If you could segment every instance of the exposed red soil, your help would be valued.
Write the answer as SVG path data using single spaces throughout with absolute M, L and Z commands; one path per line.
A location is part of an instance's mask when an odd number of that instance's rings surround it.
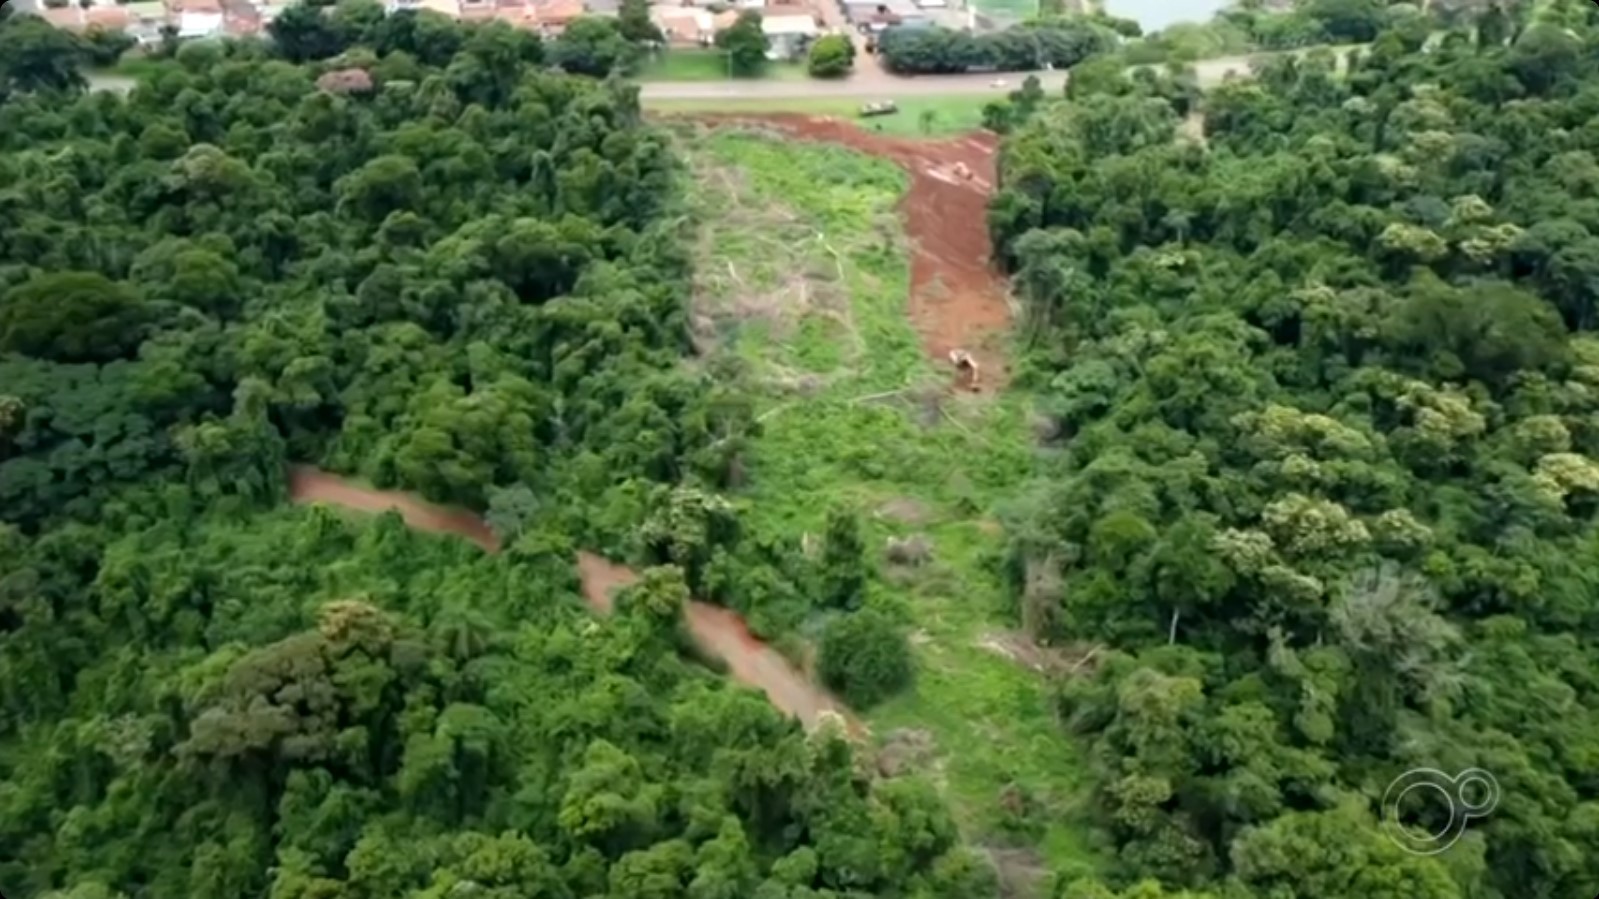
M 930 356 L 939 364 L 948 365 L 950 349 L 966 349 L 980 364 L 980 386 L 985 392 L 1005 384 L 1007 368 L 1002 339 L 1011 322 L 1005 279 L 991 261 L 987 208 L 996 183 L 997 136 L 986 131 L 940 141 L 901 138 L 865 131 L 850 121 L 773 112 L 769 114 L 696 115 L 702 121 L 754 124 L 774 129 L 799 139 L 837 144 L 893 161 L 911 175 L 911 187 L 899 206 L 913 249 L 909 316 Z M 969 178 L 956 171 L 963 165 Z
M 863 728 L 844 706 L 791 665 L 781 654 L 752 635 L 741 616 L 727 609 L 692 600 L 687 603 L 684 614 L 690 636 L 703 651 L 722 660 L 735 680 L 761 689 L 776 708 L 799 719 L 807 729 L 815 727 L 829 712 L 842 718 L 850 733 L 863 733 Z M 409 527 L 425 531 L 462 536 L 491 553 L 500 551 L 500 544 L 482 518 L 466 510 L 432 504 L 407 493 L 368 488 L 310 466 L 294 466 L 289 473 L 289 492 L 292 502 L 307 504 L 322 503 L 364 512 L 398 511 Z M 614 593 L 638 580 L 634 571 L 591 553 L 579 552 L 576 561 L 585 599 L 595 612 L 607 616 L 612 610 Z

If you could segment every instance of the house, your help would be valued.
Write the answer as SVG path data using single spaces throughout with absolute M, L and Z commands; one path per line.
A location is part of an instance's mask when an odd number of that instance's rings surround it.
M 619 16 L 620 0 L 588 0 L 585 4 L 586 14 L 595 16 L 608 17 L 614 17 Z
M 136 23 L 154 24 L 158 26 L 166 24 L 168 16 L 166 3 L 161 0 L 136 0 L 138 1 L 123 4 L 119 7 L 128 13 Z
M 769 59 L 778 60 L 792 59 L 802 54 L 808 46 L 821 32 L 813 15 L 772 15 L 763 17 L 761 25 L 770 45 L 767 55 Z
M 168 21 L 176 29 L 178 37 L 184 39 L 221 37 L 225 32 L 224 12 L 221 0 L 167 0 Z
M 120 7 L 93 6 L 86 9 L 74 3 L 62 8 L 41 8 L 38 13 L 55 27 L 68 31 L 83 32 L 92 27 L 96 27 L 107 30 L 123 30 L 133 23 L 132 17 Z
M 533 6 L 538 29 L 546 38 L 560 35 L 572 21 L 585 15 L 586 11 L 584 0 L 535 0 Z
M 259 8 L 250 0 L 223 0 L 224 31 L 230 37 L 248 37 L 260 35 L 266 30 Z
M 490 15 L 485 19 L 501 22 L 515 28 L 530 30 L 538 30 L 539 25 L 537 9 L 528 0 L 496 0 Z
M 651 9 L 651 20 L 661 31 L 668 45 L 683 46 L 702 46 L 713 38 L 716 28 L 716 18 L 708 10 L 692 7 L 667 7 L 657 6 Z
M 468 23 L 478 23 L 490 21 L 496 18 L 498 10 L 494 0 L 460 0 L 457 17 L 460 21 Z

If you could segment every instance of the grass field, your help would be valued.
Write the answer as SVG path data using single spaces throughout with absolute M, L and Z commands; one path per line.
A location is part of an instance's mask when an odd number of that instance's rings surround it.
M 671 49 L 653 56 L 642 65 L 637 77 L 641 81 L 704 82 L 709 81 L 724 81 L 730 79 L 726 53 L 713 49 Z M 756 79 L 743 78 L 737 80 L 783 80 L 802 79 L 808 77 L 805 66 L 800 62 L 768 63 L 765 71 Z
M 896 114 L 860 120 L 864 128 L 879 129 L 888 134 L 942 136 L 970 131 L 981 127 L 983 107 L 988 103 L 1003 98 L 1004 92 L 997 91 L 992 95 L 963 95 L 914 97 L 896 100 L 900 111 Z M 746 113 L 787 112 L 854 119 L 865 98 L 761 98 L 747 99 L 644 100 L 645 109 L 662 113 L 686 113 L 703 112 Z M 927 121 L 928 131 L 923 131 L 923 112 L 930 112 L 933 116 Z
M 893 165 L 845 150 L 724 130 L 711 133 L 686 125 L 676 130 L 697 182 L 691 196 L 700 229 L 696 312 L 716 323 L 712 338 L 747 361 L 759 400 L 763 432 L 750 458 L 751 485 L 742 495 L 752 527 L 792 539 L 820 532 L 829 507 L 842 502 L 861 511 L 873 552 L 890 535 L 926 534 L 934 542 L 933 562 L 919 569 L 891 572 L 894 586 L 872 594 L 870 602 L 899 610 L 910 620 L 919 669 L 915 688 L 864 715 L 877 736 L 906 727 L 929 733 L 937 754 L 925 771 L 943 785 L 969 838 L 1061 872 L 1092 869 L 1094 853 L 1079 815 L 1083 770 L 1077 749 L 1056 724 L 1044 678 L 984 645 L 1011 627 L 993 561 L 1004 544 L 992 512 L 1018 490 L 1031 468 L 1032 445 L 1026 396 L 938 396 L 947 373 L 931 366 L 906 315 L 909 269 L 905 235 L 894 210 L 907 177 Z M 1039 809 L 1020 829 L 999 804 L 1002 791 L 1013 784 L 1035 800 Z

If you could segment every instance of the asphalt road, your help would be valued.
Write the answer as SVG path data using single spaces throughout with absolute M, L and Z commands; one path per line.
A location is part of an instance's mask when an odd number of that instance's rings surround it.
M 1030 73 L 1005 73 L 1001 74 L 890 76 L 838 80 L 691 82 L 648 82 L 641 84 L 641 95 L 644 100 L 791 99 L 859 98 L 864 99 L 897 99 L 908 96 L 993 94 L 999 96 L 1019 86 Z M 1203 87 L 1218 84 L 1230 72 L 1249 73 L 1250 58 L 1241 56 L 1200 61 L 1193 66 Z M 134 86 L 135 80 L 120 76 L 96 74 L 88 76 L 92 89 L 125 92 Z M 1055 90 L 1064 85 L 1067 75 L 1062 71 L 1036 72 L 1045 90 Z M 993 84 L 1001 78 L 1006 84 L 999 88 Z
M 889 99 L 917 95 L 1003 94 L 1020 86 L 1029 74 L 1037 75 L 1045 91 L 1060 89 L 1068 79 L 1065 71 L 1042 71 L 1033 73 L 976 74 L 964 75 L 883 76 L 835 81 L 806 80 L 790 81 L 689 82 L 646 82 L 641 85 L 641 97 L 647 100 L 753 99 L 758 98 L 784 99 L 845 97 L 871 99 Z M 1246 75 L 1250 70 L 1250 57 L 1232 57 L 1203 61 L 1195 64 L 1196 75 L 1203 86 L 1218 84 L 1230 71 Z M 995 86 L 995 80 L 1004 80 L 1004 86 Z

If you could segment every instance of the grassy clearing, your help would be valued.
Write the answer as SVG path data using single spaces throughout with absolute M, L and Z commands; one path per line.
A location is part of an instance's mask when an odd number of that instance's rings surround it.
M 897 114 L 859 120 L 863 127 L 903 136 L 948 136 L 981 128 L 983 107 L 990 102 L 1004 98 L 1007 92 L 996 89 L 992 95 L 985 94 L 894 98 L 891 89 L 885 99 L 895 99 L 900 110 Z M 674 100 L 644 99 L 646 110 L 664 113 L 760 113 L 785 112 L 856 119 L 859 108 L 868 98 L 835 97 L 831 98 L 771 98 Z M 923 113 L 931 114 L 924 131 Z
M 915 627 L 919 670 L 916 688 L 865 715 L 877 735 L 908 727 L 930 732 L 938 754 L 932 773 L 943 783 L 969 837 L 989 845 L 1034 847 L 1053 871 L 1092 868 L 1093 853 L 1078 815 L 1083 763 L 1053 717 L 1047 685 L 1038 674 L 978 644 L 1010 624 L 993 564 L 1003 540 L 990 515 L 1030 471 L 1032 450 L 1025 397 L 946 396 L 938 388 L 948 375 L 928 362 L 904 311 L 910 278 L 904 235 L 894 210 L 907 179 L 894 165 L 848 151 L 730 130 L 707 132 L 685 125 L 679 139 L 698 180 L 693 195 L 701 228 L 699 311 L 719 324 L 711 331 L 751 363 L 765 429 L 750 458 L 751 486 L 744 495 L 754 527 L 790 536 L 820 533 L 828 508 L 841 501 L 861 510 L 874 549 L 890 535 L 926 534 L 935 543 L 934 562 L 916 571 L 890 572 L 893 583 L 871 601 L 904 610 Z M 1015 783 L 1042 805 L 1031 833 L 1008 832 L 1000 792 Z
M 649 58 L 641 67 L 637 76 L 638 81 L 694 82 L 772 80 L 794 80 L 809 77 L 802 63 L 771 62 L 759 76 L 733 79 L 729 71 L 726 53 L 713 49 L 670 49 Z

